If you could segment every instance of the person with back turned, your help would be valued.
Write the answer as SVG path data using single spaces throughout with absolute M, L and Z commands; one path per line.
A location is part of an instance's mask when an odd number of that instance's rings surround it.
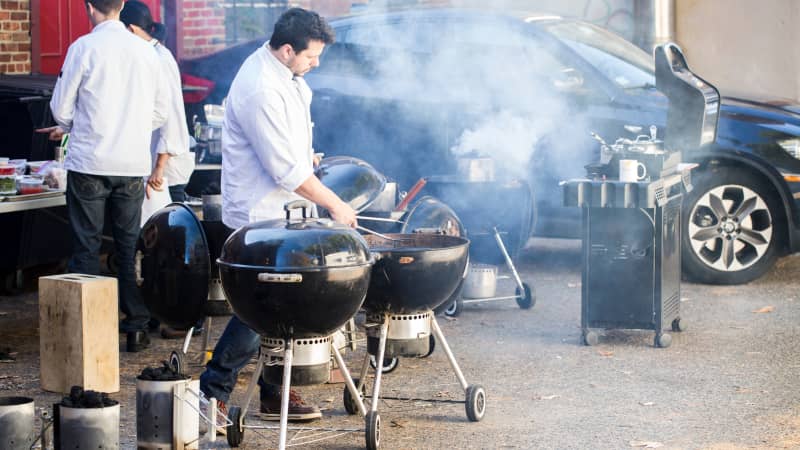
M 276 23 L 270 40 L 247 58 L 236 75 L 227 98 L 222 131 L 222 221 L 232 231 L 253 221 L 285 218 L 284 204 L 302 197 L 328 210 L 335 221 L 352 226 L 356 225 L 355 211 L 319 181 L 314 174 L 314 156 L 310 115 L 311 91 L 302 76 L 317 66 L 324 47 L 334 41 L 333 30 L 318 14 L 298 8 L 293 8 L 284 13 Z M 239 370 L 249 362 L 259 349 L 260 336 L 234 316 L 226 327 L 200 380 L 202 392 L 222 402 L 227 402 L 235 384 Z M 280 388 L 258 381 L 261 386 L 261 411 L 267 419 L 278 420 L 280 416 Z M 321 417 L 319 409 L 305 404 L 293 390 L 290 395 L 289 420 L 311 420 Z
M 57 126 L 38 130 L 49 134 L 51 140 L 59 140 L 65 132 L 70 134 L 64 167 L 67 171 L 66 203 L 74 248 L 68 266 L 68 271 L 87 274 L 100 274 L 99 258 L 106 211 L 109 210 L 118 268 L 118 287 L 120 307 L 127 317 L 120 323 L 120 331 L 129 333 L 128 350 L 139 351 L 148 345 L 147 329 L 150 315 L 138 292 L 135 279 L 134 256 L 140 225 L 141 207 L 145 189 L 142 177 L 151 174 L 150 144 L 152 131 L 165 123 L 167 106 L 160 82 L 161 71 L 152 70 L 158 65 L 157 55 L 151 45 L 128 32 L 118 18 L 123 5 L 122 0 L 86 0 L 85 4 L 93 29 L 70 45 L 52 95 L 50 106 Z

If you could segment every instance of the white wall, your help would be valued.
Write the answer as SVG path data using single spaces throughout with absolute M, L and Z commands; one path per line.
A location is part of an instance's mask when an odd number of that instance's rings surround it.
M 676 0 L 676 40 L 682 47 L 692 70 L 717 86 L 723 93 L 737 91 L 800 100 L 800 0 Z

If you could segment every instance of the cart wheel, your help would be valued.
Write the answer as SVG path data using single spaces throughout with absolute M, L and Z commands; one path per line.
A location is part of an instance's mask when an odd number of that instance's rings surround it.
M 398 367 L 399 363 L 399 359 L 396 357 L 392 358 L 384 358 L 383 365 L 381 369 L 383 373 L 390 373 L 394 371 Z M 370 365 L 373 369 L 377 368 L 376 360 L 374 355 L 370 355 Z
M 184 361 L 183 354 L 176 351 L 172 351 L 170 355 L 169 362 L 169 367 L 175 372 L 179 374 L 183 374 L 185 366 L 184 365 Z
M 480 385 L 469 385 L 466 390 L 465 397 L 466 397 L 465 402 L 466 413 L 469 420 L 475 422 L 482 420 L 485 413 L 486 401 L 486 396 L 485 389 Z
M 666 333 L 657 333 L 654 342 L 656 347 L 661 348 L 668 348 L 671 344 L 671 335 Z
M 237 406 L 233 406 L 228 411 L 228 418 L 232 423 L 226 427 L 228 445 L 231 447 L 239 447 L 243 441 L 244 431 L 244 418 L 241 414 L 241 408 Z
M 536 300 L 535 292 L 533 288 L 529 285 L 527 283 L 523 283 L 524 293 L 524 297 L 518 286 L 516 289 L 516 301 L 521 309 L 528 309 L 532 308 L 535 304 Z
M 671 325 L 672 331 L 677 332 L 681 332 L 686 331 L 687 327 L 687 326 L 686 322 L 679 318 L 677 318 L 673 320 Z
M 452 301 L 444 311 L 444 314 L 449 317 L 456 317 L 460 315 L 463 310 L 463 300 L 460 295 Z
M 366 416 L 365 421 L 366 428 L 365 430 L 366 448 L 369 450 L 377 450 L 380 445 L 380 417 L 377 411 L 369 411 Z
M 596 332 L 588 330 L 584 330 L 582 334 L 582 340 L 584 345 L 589 346 L 593 346 L 598 344 L 599 340 L 598 334 Z
M 420 358 L 426 358 L 431 355 L 434 351 L 436 342 L 435 338 L 433 334 L 432 334 L 430 335 L 429 336 L 429 348 L 428 352 L 424 355 L 420 356 Z
M 355 415 L 359 413 L 358 405 L 347 386 L 345 384 L 343 392 L 343 402 L 346 412 L 350 415 Z M 366 385 L 361 386 L 361 397 L 363 400 L 366 396 Z M 358 386 L 359 380 L 358 378 L 354 378 L 353 381 L 356 386 Z

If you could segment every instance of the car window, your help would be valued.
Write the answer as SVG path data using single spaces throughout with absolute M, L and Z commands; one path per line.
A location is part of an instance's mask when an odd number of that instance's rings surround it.
M 563 21 L 543 25 L 547 30 L 558 38 L 591 64 L 611 81 L 623 89 L 655 86 L 654 65 L 652 57 L 634 45 L 615 34 L 586 23 Z
M 439 21 L 422 21 L 366 22 L 350 26 L 336 41 L 349 45 L 351 51 L 360 48 L 363 53 L 379 59 L 371 72 L 403 78 L 410 78 L 412 69 L 419 80 L 439 86 L 444 89 L 473 89 L 478 86 L 516 85 L 556 84 L 575 68 L 566 63 L 553 51 L 544 47 L 535 37 L 522 28 L 509 27 L 503 22 Z M 326 70 L 333 70 L 338 64 L 330 64 Z M 486 79 L 499 81 L 486 83 Z
M 343 43 L 367 46 L 377 46 L 389 49 L 401 49 L 424 48 L 430 46 L 432 42 L 432 35 L 435 31 L 432 23 L 426 21 L 420 22 L 398 21 L 390 22 L 366 22 L 351 26 L 339 40 Z

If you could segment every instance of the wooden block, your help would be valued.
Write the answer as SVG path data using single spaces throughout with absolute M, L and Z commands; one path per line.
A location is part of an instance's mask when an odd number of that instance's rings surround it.
M 83 386 L 84 389 L 110 393 L 120 390 L 119 373 L 118 288 L 116 278 L 79 274 L 65 274 L 39 278 L 40 379 L 42 389 L 53 392 L 68 393 L 73 385 Z

